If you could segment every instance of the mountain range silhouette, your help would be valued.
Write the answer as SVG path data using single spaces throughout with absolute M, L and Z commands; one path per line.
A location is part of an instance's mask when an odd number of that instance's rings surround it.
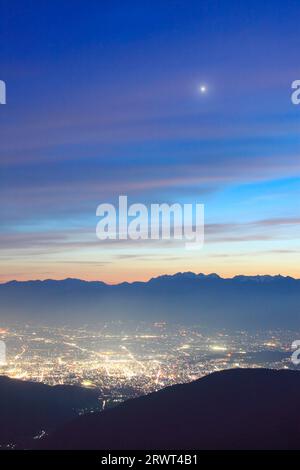
M 174 275 L 164 275 L 145 282 L 121 283 L 116 286 L 94 281 L 90 282 L 74 279 L 19 282 L 13 281 L 0 285 L 0 318 L 5 321 L 37 321 L 47 324 L 61 324 L 82 325 L 82 320 L 94 326 L 97 321 L 117 320 L 130 321 L 165 321 L 170 322 L 200 324 L 206 327 L 221 328 L 242 328 L 249 329 L 270 328 L 300 329 L 300 280 L 289 277 L 277 276 L 237 276 L 233 278 L 225 279 L 213 274 L 178 273 Z

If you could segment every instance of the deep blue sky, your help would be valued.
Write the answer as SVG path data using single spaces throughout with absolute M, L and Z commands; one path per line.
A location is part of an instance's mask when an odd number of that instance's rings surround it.
M 29 1 L 0 0 L 0 78 L 7 83 L 7 105 L 0 108 L 1 271 L 1 279 L 59 277 L 74 276 L 112 281 L 124 279 L 141 279 L 160 273 L 181 270 L 216 271 L 222 274 L 279 272 L 299 276 L 299 243 L 300 109 L 290 103 L 291 81 L 300 78 L 299 61 L 299 1 L 199 1 Z M 131 202 L 200 202 L 206 205 L 206 243 L 203 251 L 191 256 L 182 247 L 148 243 L 101 245 L 95 238 L 95 209 L 100 202 L 113 202 L 119 194 L 128 194 Z M 198 90 L 200 84 L 206 84 L 208 91 L 202 96 Z

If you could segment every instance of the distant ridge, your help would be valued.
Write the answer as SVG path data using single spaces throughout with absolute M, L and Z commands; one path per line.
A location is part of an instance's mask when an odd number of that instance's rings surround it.
M 182 279 L 207 280 L 211 279 L 213 280 L 217 279 L 230 281 L 231 280 L 248 281 L 263 282 L 267 281 L 269 282 L 282 280 L 286 279 L 287 280 L 300 281 L 300 279 L 289 276 L 284 276 L 280 274 L 274 275 L 264 274 L 266 275 L 236 275 L 232 277 L 223 277 L 216 273 L 205 274 L 203 273 L 196 273 L 189 271 L 185 272 L 179 272 L 172 274 L 165 274 L 150 278 L 148 281 L 125 281 L 115 284 L 107 283 L 100 280 L 88 280 L 77 278 L 51 279 L 51 278 L 42 280 L 38 279 L 32 279 L 24 281 L 20 281 L 15 279 L 5 282 L 0 282 L 0 286 L 11 285 L 40 283 L 41 284 L 50 283 L 48 284 L 64 283 L 72 285 L 83 283 L 96 286 L 102 285 L 109 286 L 114 286 L 138 284 L 146 284 L 157 280 L 168 279 Z
M 0 285 L 0 320 L 8 321 L 15 320 L 38 320 L 44 323 L 63 321 L 69 323 L 91 322 L 107 320 L 133 320 L 154 321 L 161 320 L 174 322 L 199 324 L 207 327 L 242 328 L 300 328 L 300 280 L 279 275 L 275 276 L 245 276 L 241 275 L 225 279 L 213 273 L 208 275 L 187 272 L 160 276 L 145 282 L 122 283 L 117 285 L 109 285 L 100 281 L 84 281 L 77 279 L 34 281 L 17 282 L 13 281 Z
M 41 442 L 42 449 L 93 449 L 118 450 L 155 449 L 161 450 L 194 449 L 300 449 L 300 421 L 299 400 L 300 372 L 284 370 L 279 371 L 260 369 L 234 369 L 212 374 L 189 384 L 173 386 L 147 396 L 127 401 L 115 408 L 99 413 L 80 417 L 63 427 Z

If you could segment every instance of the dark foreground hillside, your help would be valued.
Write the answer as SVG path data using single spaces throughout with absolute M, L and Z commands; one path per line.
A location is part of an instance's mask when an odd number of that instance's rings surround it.
M 80 411 L 98 408 L 100 404 L 98 399 L 99 391 L 92 390 L 71 386 L 56 386 L 52 387 L 44 384 L 10 379 L 0 375 L 0 448 L 5 448 L 9 445 L 17 445 L 17 447 L 25 447 L 32 446 L 33 438 L 44 432 L 51 432 L 57 427 L 77 416 Z
M 128 401 L 117 407 L 104 412 L 82 416 L 57 431 L 53 435 L 41 442 L 44 448 L 57 449 L 144 449 L 159 449 L 163 450 L 174 449 L 300 449 L 300 410 L 299 406 L 300 372 L 284 370 L 279 371 L 260 369 L 236 369 L 213 374 L 192 383 L 174 386 L 141 398 Z

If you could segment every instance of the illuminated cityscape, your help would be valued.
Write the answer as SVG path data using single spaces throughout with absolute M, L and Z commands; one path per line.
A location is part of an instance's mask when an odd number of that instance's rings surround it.
M 28 325 L 22 326 L 3 326 L 0 330 L 0 339 L 5 342 L 7 350 L 7 363 L 0 368 L 0 374 L 19 379 L 42 382 L 52 385 L 59 384 L 71 384 L 98 388 L 104 407 L 178 383 L 189 382 L 209 373 L 227 368 L 240 367 L 294 368 L 291 362 L 291 345 L 297 334 L 291 331 L 264 331 L 253 333 L 242 331 L 231 332 L 225 331 L 209 331 L 200 327 L 185 327 L 178 325 L 169 325 L 163 322 L 151 324 L 126 325 L 119 322 L 101 325 L 93 330 L 86 328 L 77 329 L 68 327 L 59 328 Z

